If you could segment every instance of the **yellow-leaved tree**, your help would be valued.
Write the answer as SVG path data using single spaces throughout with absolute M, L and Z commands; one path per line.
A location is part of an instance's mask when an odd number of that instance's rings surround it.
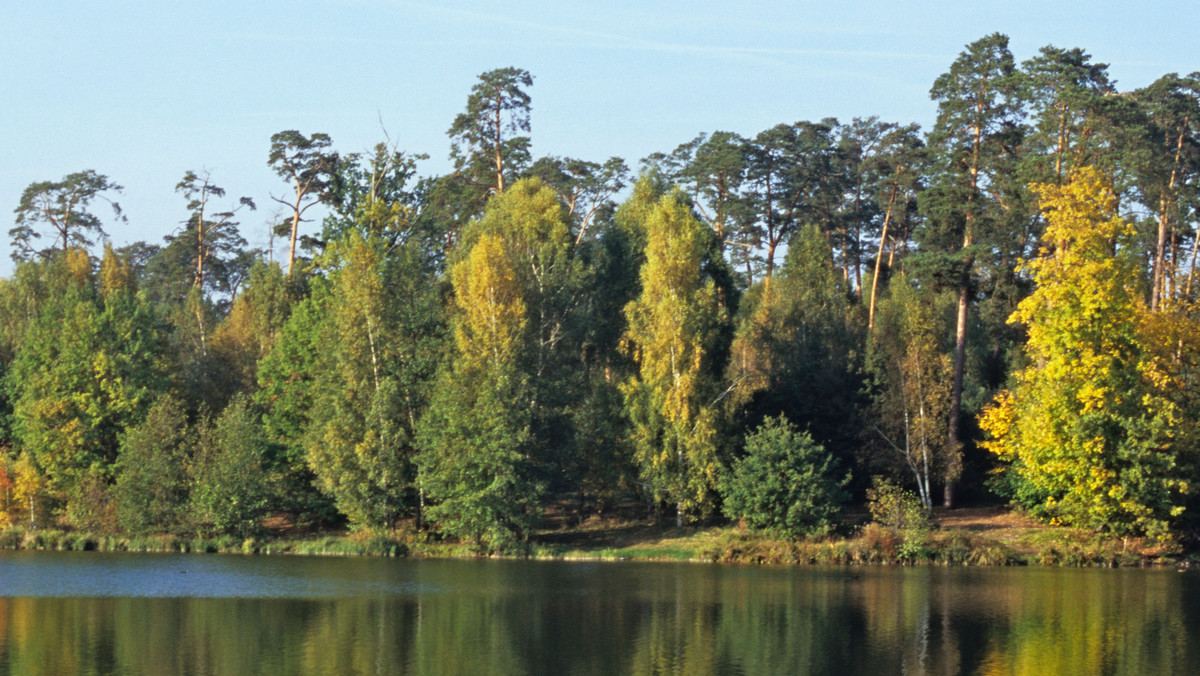
M 711 348 L 721 317 L 715 285 L 701 272 L 706 248 L 704 227 L 693 217 L 684 198 L 678 194 L 665 195 L 646 216 L 646 260 L 641 269 L 641 295 L 624 309 L 629 328 L 621 341 L 636 362 L 637 372 L 622 388 L 633 429 L 635 461 L 654 499 L 675 504 L 678 524 L 689 514 L 706 515 L 711 509 L 718 472 L 716 441 L 716 406 L 712 403 L 716 384 L 711 372 Z
M 418 482 L 430 502 L 425 515 L 446 534 L 473 542 L 484 551 L 517 550 L 528 538 L 536 521 L 541 488 L 531 473 L 529 397 L 528 380 L 518 367 L 517 358 L 526 327 L 526 308 L 512 255 L 500 234 L 486 233 L 476 238 L 466 256 L 451 268 L 456 307 L 453 360 L 440 372 L 428 413 L 421 420 Z
M 1134 227 L 1117 215 L 1117 201 L 1108 178 L 1095 168 L 1086 167 L 1074 172 L 1065 186 L 1035 185 L 1047 224 L 1038 256 L 1023 267 L 1031 273 L 1037 289 L 1018 306 L 1010 321 L 1026 325 L 1028 367 L 1017 373 L 1012 390 L 1002 392 L 982 416 L 981 425 L 992 439 L 984 444 L 1008 465 L 1014 497 L 1040 515 L 1057 522 L 1120 534 L 1165 535 L 1172 520 L 1180 515 L 1187 482 L 1177 456 L 1176 429 L 1181 410 L 1172 398 L 1175 380 L 1163 369 L 1142 295 L 1143 282 L 1135 256 Z

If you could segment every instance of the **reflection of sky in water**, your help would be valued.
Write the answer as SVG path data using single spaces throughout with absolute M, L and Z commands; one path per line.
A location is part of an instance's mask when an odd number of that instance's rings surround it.
M 197 554 L 116 554 L 89 552 L 0 552 L 0 597 L 198 597 L 233 598 L 337 598 L 391 595 L 437 594 L 446 590 L 433 583 L 423 583 L 413 578 L 414 569 L 403 561 L 339 559 L 319 557 L 211 555 Z

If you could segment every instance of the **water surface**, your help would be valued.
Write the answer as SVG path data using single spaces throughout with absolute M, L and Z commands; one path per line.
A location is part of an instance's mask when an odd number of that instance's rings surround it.
M 1168 570 L 866 568 L 787 568 L 655 563 L 583 563 L 512 561 L 448 561 L 268 556 L 0 552 L 0 674 L 871 674 L 1183 674 L 1200 672 L 1200 576 Z

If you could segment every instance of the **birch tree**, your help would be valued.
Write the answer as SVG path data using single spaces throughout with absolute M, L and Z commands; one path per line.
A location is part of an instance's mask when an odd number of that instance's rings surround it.
M 694 516 L 703 516 L 711 512 L 719 467 L 716 441 L 717 409 L 714 403 L 716 384 L 711 374 L 713 341 L 722 318 L 714 282 L 702 276 L 707 230 L 692 216 L 687 204 L 679 193 L 663 197 L 646 216 L 646 260 L 641 269 L 641 295 L 624 309 L 629 326 L 622 342 L 637 366 L 637 373 L 622 388 L 633 429 L 635 460 L 647 489 L 655 500 L 669 502 L 676 508 L 677 525 Z

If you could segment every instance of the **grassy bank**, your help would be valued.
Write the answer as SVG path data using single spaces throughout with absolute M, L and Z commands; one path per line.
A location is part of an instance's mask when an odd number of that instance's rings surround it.
M 1107 538 L 1079 529 L 1045 526 L 1005 509 L 987 508 L 936 512 L 927 528 L 902 531 L 871 523 L 846 526 L 844 535 L 793 541 L 734 527 L 696 529 L 596 523 L 541 534 L 536 552 L 540 557 L 572 559 L 682 560 L 789 565 L 876 565 L 881 564 L 1091 566 L 1187 565 L 1192 561 L 1180 548 L 1142 540 Z
M 287 538 L 272 536 L 245 539 L 229 536 L 206 538 L 163 535 L 129 536 L 103 535 L 57 530 L 29 530 L 19 527 L 10 527 L 0 531 L 0 549 L 19 550 L 181 553 L 289 554 L 337 556 L 407 556 L 410 552 L 408 545 L 400 539 L 385 536 L 329 535 L 306 538 Z
M 698 561 L 786 565 L 879 565 L 884 564 L 1002 566 L 1007 565 L 1074 566 L 1200 565 L 1200 557 L 1185 554 L 1181 549 L 1147 541 L 1106 538 L 1081 530 L 1041 525 L 1004 509 L 964 509 L 935 514 L 928 528 L 902 532 L 872 523 L 846 526 L 846 535 L 797 540 L 782 539 L 732 526 L 705 528 L 676 528 L 631 521 L 604 521 L 595 519 L 578 526 L 558 527 L 540 532 L 529 547 L 528 556 L 541 559 Z M 480 555 L 467 544 L 439 541 L 411 529 L 388 533 L 273 534 L 258 538 L 191 538 L 172 535 L 134 536 L 97 535 L 59 530 L 35 530 L 11 527 L 0 531 L 0 549 L 21 550 L 274 554 L 337 556 L 405 556 L 435 558 L 465 558 Z

